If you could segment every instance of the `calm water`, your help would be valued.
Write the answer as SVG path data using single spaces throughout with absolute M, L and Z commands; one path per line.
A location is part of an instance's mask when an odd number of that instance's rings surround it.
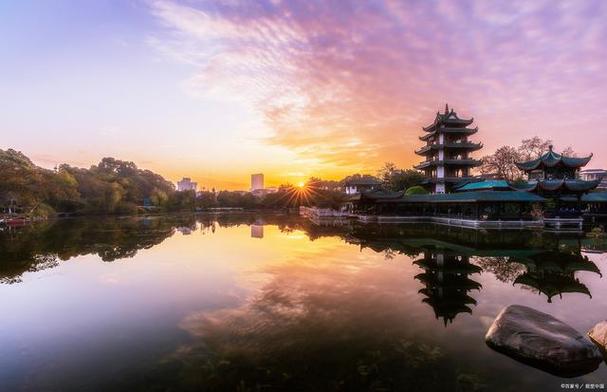
M 519 363 L 486 347 L 482 337 L 502 307 L 520 303 L 551 314 L 583 332 L 607 316 L 607 283 L 600 272 L 607 271 L 607 244 L 569 236 L 560 237 L 530 232 L 480 232 L 436 226 L 410 225 L 322 227 L 297 218 L 276 216 L 234 216 L 67 220 L 41 226 L 0 232 L 0 391 L 58 391 L 119 390 L 132 391 L 227 390 L 234 391 L 319 390 L 558 391 L 562 382 L 607 383 L 606 365 L 580 378 L 564 379 Z

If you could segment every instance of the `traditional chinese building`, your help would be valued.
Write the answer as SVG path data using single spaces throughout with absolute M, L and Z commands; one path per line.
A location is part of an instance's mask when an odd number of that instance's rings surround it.
M 592 159 L 592 154 L 586 157 L 581 158 L 565 156 L 554 151 L 551 145 L 549 151 L 536 159 L 525 162 L 520 162 L 516 164 L 518 168 L 526 173 L 528 177 L 528 181 L 526 185 L 520 187 L 519 189 L 535 193 L 547 198 L 554 200 L 553 212 L 561 215 L 569 211 L 573 214 L 579 214 L 583 195 L 595 189 L 599 184 L 601 180 L 585 180 L 579 179 L 579 171 Z
M 480 165 L 480 161 L 471 158 L 470 154 L 482 148 L 482 144 L 471 142 L 468 138 L 478 131 L 478 127 L 473 128 L 469 127 L 473 123 L 474 119 L 460 119 L 455 112 L 446 105 L 444 113 L 437 112 L 434 122 L 430 125 L 423 128 L 425 134 L 419 138 L 427 144 L 414 152 L 418 155 L 422 156 L 426 159 L 419 164 L 415 168 L 424 172 L 426 177 L 425 184 L 433 193 L 449 193 L 454 185 L 463 181 L 471 179 L 471 169 Z
M 423 258 L 413 263 L 425 271 L 415 276 L 425 287 L 419 290 L 419 293 L 424 295 L 423 302 L 431 306 L 437 319 L 442 318 L 445 325 L 453 321 L 459 313 L 472 313 L 471 306 L 476 305 L 477 301 L 468 294 L 472 290 L 480 290 L 481 284 L 471 279 L 470 275 L 480 273 L 483 269 L 470 263 L 468 256 L 454 255 L 443 252 L 434 252 L 426 250 Z
M 583 180 L 578 180 L 578 175 L 581 168 L 587 165 L 592 158 L 592 154 L 586 157 L 581 158 L 575 157 L 568 157 L 555 152 L 551 144 L 548 152 L 535 159 L 525 162 L 520 162 L 516 163 L 517 167 L 528 175 L 528 180 L 540 183 L 544 181 L 557 180 L 577 180 L 581 184 L 586 183 L 588 189 L 592 189 L 591 183 L 595 188 L 598 183 L 596 180 L 587 181 Z

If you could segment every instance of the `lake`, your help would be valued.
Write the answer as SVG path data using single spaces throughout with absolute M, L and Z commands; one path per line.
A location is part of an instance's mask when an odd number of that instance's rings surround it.
M 319 226 L 297 217 L 280 215 L 228 214 L 166 217 L 65 219 L 29 227 L 0 231 L 0 391 L 225 391 L 320 391 L 324 390 L 427 391 L 557 391 L 563 383 L 607 383 L 606 366 L 578 378 L 563 378 L 526 365 L 490 349 L 484 342 L 485 332 L 503 307 L 519 303 L 550 314 L 584 333 L 607 315 L 607 283 L 600 272 L 607 271 L 607 244 L 573 235 L 557 235 L 528 231 L 479 231 L 434 225 L 363 225 Z

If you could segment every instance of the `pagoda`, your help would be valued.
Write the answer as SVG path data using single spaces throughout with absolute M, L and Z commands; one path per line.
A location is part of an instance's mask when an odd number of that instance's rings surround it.
M 455 112 L 446 105 L 444 113 L 437 112 L 434 122 L 423 129 L 425 133 L 419 139 L 427 144 L 414 152 L 418 155 L 422 156 L 426 159 L 414 167 L 424 172 L 426 177 L 425 183 L 433 193 L 443 193 L 450 192 L 454 184 L 471 179 L 470 170 L 474 167 L 480 165 L 480 161 L 471 158 L 469 154 L 482 148 L 482 143 L 474 143 L 468 140 L 469 136 L 474 134 L 478 131 L 478 127 L 472 128 L 468 127 L 473 123 L 474 119 L 460 119 Z
M 470 257 L 426 250 L 423 258 L 413 263 L 426 271 L 415 276 L 425 287 L 419 290 L 419 293 L 424 295 L 423 302 L 431 306 L 437 319 L 442 318 L 445 325 L 452 322 L 459 313 L 472 313 L 471 306 L 478 302 L 468 294 L 471 290 L 480 290 L 482 284 L 470 279 L 470 275 L 482 272 L 481 268 L 468 262 Z
M 536 193 L 544 197 L 554 199 L 558 208 L 570 206 L 579 206 L 582 195 L 595 189 L 599 184 L 601 180 L 585 180 L 579 179 L 579 172 L 581 168 L 588 164 L 592 157 L 592 154 L 582 158 L 565 156 L 554 151 L 552 144 L 547 152 L 536 159 L 525 162 L 519 162 L 515 165 L 521 170 L 527 174 L 528 180 L 527 184 L 517 187 L 518 189 Z

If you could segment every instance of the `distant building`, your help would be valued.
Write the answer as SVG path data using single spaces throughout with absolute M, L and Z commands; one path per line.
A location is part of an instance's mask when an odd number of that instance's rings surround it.
M 580 179 L 587 181 L 600 180 L 599 184 L 596 189 L 602 191 L 607 191 L 607 170 L 603 169 L 587 169 L 579 171 L 579 175 Z
M 264 175 L 261 173 L 251 174 L 251 191 L 254 191 L 264 189 Z
M 345 193 L 349 195 L 367 191 L 375 190 L 379 188 L 382 183 L 380 180 L 370 177 L 362 177 L 364 178 L 353 179 L 346 181 L 345 186 Z
M 177 182 L 177 190 L 180 191 L 192 191 L 190 190 L 196 191 L 197 185 L 197 183 L 191 181 L 191 178 L 184 177 L 182 180 Z
M 261 224 L 253 224 L 250 226 L 251 230 L 251 238 L 257 238 L 262 239 L 264 236 L 264 226 Z

